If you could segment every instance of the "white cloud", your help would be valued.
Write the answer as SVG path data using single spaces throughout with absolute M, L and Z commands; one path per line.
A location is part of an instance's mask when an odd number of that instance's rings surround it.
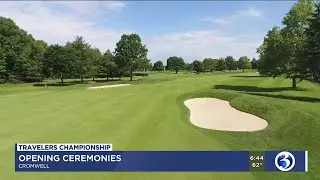
M 171 56 L 180 56 L 184 58 L 189 62 L 196 59 L 201 60 L 207 57 L 217 58 L 226 56 L 231 55 L 238 58 L 245 55 L 251 57 L 256 57 L 256 48 L 260 45 L 263 40 L 259 34 L 253 35 L 232 36 L 222 33 L 224 32 L 211 30 L 212 31 L 199 31 L 179 33 L 168 34 L 155 37 L 151 37 L 146 39 L 147 44 L 150 50 L 150 58 L 154 60 L 164 60 Z
M 210 17 L 206 17 L 200 20 L 206 22 L 211 22 L 216 24 L 223 25 L 227 23 L 228 22 L 226 18 L 216 18 Z
M 256 9 L 250 8 L 246 10 L 241 13 L 245 13 L 243 14 L 246 15 L 254 17 L 261 17 L 262 16 L 262 12 Z
M 117 42 L 122 34 L 134 32 L 133 30 L 119 29 L 107 26 L 97 26 L 97 22 L 101 18 L 101 13 L 120 13 L 125 7 L 125 3 L 119 1 L 115 2 L 107 1 L 97 2 L 99 1 L 49 1 L 45 2 L 41 1 L 36 1 L 32 2 L 22 1 L 10 2 L 0 1 L 0 16 L 10 17 L 16 22 L 18 26 L 26 30 L 30 33 L 37 39 L 41 39 L 51 44 L 59 43 L 63 44 L 71 40 L 78 35 L 83 36 L 89 43 L 103 51 L 107 49 L 113 50 Z M 217 30 L 206 30 L 198 31 L 161 34 L 154 36 L 144 36 L 141 34 L 143 42 L 146 43 L 149 50 L 148 57 L 154 61 L 159 60 L 165 61 L 169 56 L 180 56 L 189 61 L 197 59 L 201 60 L 206 57 L 211 57 L 216 58 L 231 55 L 237 57 L 245 55 L 252 57 L 256 55 L 256 49 L 260 44 L 264 36 L 254 35 L 250 35 L 234 36 L 226 34 L 222 31 Z M 261 16 L 255 10 L 248 10 L 247 13 L 251 16 Z M 217 23 L 224 24 L 228 23 L 228 19 L 221 18 L 215 20 Z M 245 11 L 240 11 L 236 13 L 245 15 Z M 109 16 L 102 16 L 104 20 Z
M 221 25 L 225 25 L 229 24 L 240 23 L 249 19 L 247 18 L 255 18 L 262 17 L 263 15 L 262 11 L 259 10 L 254 8 L 248 8 L 246 9 L 237 11 L 237 12 L 228 16 L 222 17 L 205 17 L 201 19 L 201 21 L 215 23 Z
M 120 38 L 121 34 L 130 32 L 130 30 L 119 30 L 109 27 L 96 26 L 96 18 L 102 13 L 118 13 L 124 8 L 125 4 L 122 2 L 102 1 L 104 2 L 96 1 L 49 1 L 45 2 L 41 1 L 29 2 L 27 1 L 11 2 L 0 1 L 0 16 L 12 18 L 17 24 L 20 27 L 26 30 L 30 33 L 37 39 L 41 39 L 53 44 L 57 43 L 62 44 L 73 39 L 75 36 L 80 35 L 84 37 L 90 44 L 103 50 L 114 48 L 116 43 Z
M 96 14 L 104 11 L 104 10 L 116 12 L 120 12 L 125 6 L 124 2 L 118 1 L 47 1 L 46 4 L 62 8 L 66 8 L 72 11 L 67 13 L 77 13 L 89 16 L 92 15 L 96 15 Z

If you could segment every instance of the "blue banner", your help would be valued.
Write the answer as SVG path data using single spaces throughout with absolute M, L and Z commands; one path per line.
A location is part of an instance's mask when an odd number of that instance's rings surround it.
M 28 151 L 16 151 L 15 170 L 18 171 L 216 171 L 249 172 L 249 152 L 245 151 L 237 151 L 233 152 L 227 151 L 165 151 L 107 151 L 103 152 L 67 151 Z
M 20 172 L 53 172 L 70 171 L 74 172 L 91 171 L 138 171 L 142 172 L 161 171 L 175 171 L 222 172 L 276 171 L 289 172 L 308 172 L 308 151 L 251 151 L 253 152 L 245 151 L 113 151 L 113 144 L 15 144 L 15 171 Z

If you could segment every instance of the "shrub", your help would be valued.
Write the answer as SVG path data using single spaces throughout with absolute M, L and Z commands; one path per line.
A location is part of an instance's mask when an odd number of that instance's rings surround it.
M 133 76 L 148 76 L 150 74 L 143 72 L 135 72 L 134 71 Z
M 106 78 L 108 76 L 105 74 L 100 74 L 95 77 L 99 78 Z
M 41 77 L 34 77 L 28 76 L 26 77 L 21 79 L 21 81 L 28 82 L 41 82 L 42 81 Z
M 125 71 L 123 74 L 123 77 L 130 77 L 130 72 L 129 71 Z M 134 72 L 133 75 L 134 77 Z
M 148 73 L 142 72 L 133 72 L 133 74 L 132 72 L 133 76 L 148 76 Z M 126 77 L 130 77 L 130 73 L 131 72 L 127 71 L 125 72 L 124 72 L 123 76 Z

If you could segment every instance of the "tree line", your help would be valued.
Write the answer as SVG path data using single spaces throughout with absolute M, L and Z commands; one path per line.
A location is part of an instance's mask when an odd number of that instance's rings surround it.
M 256 69 L 258 60 L 254 59 L 252 61 L 246 56 L 240 57 L 238 61 L 232 56 L 216 59 L 210 58 L 206 58 L 202 61 L 196 60 L 191 63 L 185 63 L 184 59 L 180 57 L 174 56 L 168 58 L 165 67 L 162 61 L 157 61 L 153 65 L 147 57 L 148 49 L 142 42 L 139 34 L 126 34 L 122 35 L 113 52 L 109 50 L 102 52 L 97 48 L 93 47 L 80 36 L 75 37 L 74 41 L 69 41 L 64 45 L 54 44 L 48 45 L 44 40 L 36 40 L 31 34 L 17 26 L 15 22 L 11 19 L 0 16 L 0 82 L 18 82 L 25 81 L 30 82 L 41 81 L 48 78 L 53 79 L 60 79 L 62 84 L 65 79 L 73 78 L 80 78 L 82 83 L 85 78 L 108 78 L 129 76 L 131 81 L 133 76 L 133 71 L 160 71 L 169 70 L 177 72 L 182 70 L 187 71 L 196 71 L 197 73 L 211 71 L 222 71 L 240 69 Z
M 152 69 L 152 65 L 147 57 L 148 48 L 142 44 L 140 36 L 136 34 L 123 35 L 117 44 L 114 53 L 109 50 L 103 53 L 97 48 L 95 48 L 85 41 L 83 37 L 77 36 L 74 41 L 70 41 L 63 45 L 55 44 L 49 45 L 45 42 L 41 40 L 36 40 L 33 36 L 17 26 L 13 20 L 4 17 L 0 17 L 0 82 L 31 81 L 41 81 L 46 78 L 61 79 L 62 84 L 65 78 L 80 78 L 83 83 L 83 78 L 108 77 L 117 77 L 121 78 L 127 74 L 132 81 L 132 71 L 144 71 Z
M 194 71 L 198 73 L 202 72 L 221 71 L 241 69 L 244 71 L 246 69 L 257 69 L 258 63 L 258 59 L 257 61 L 254 57 L 251 62 L 251 60 L 247 56 L 243 56 L 241 57 L 237 60 L 232 56 L 228 56 L 225 58 L 213 59 L 215 58 L 206 58 L 202 61 L 198 60 L 195 60 L 191 63 L 185 63 L 184 59 L 180 57 L 174 56 L 168 58 L 166 62 L 166 66 L 165 67 L 162 61 L 158 61 L 154 63 L 153 70 L 158 71 L 170 70 L 176 72 L 184 70 L 189 71 Z
M 263 44 L 258 49 L 259 57 L 258 70 L 262 75 L 274 77 L 283 76 L 292 80 L 292 87 L 296 89 L 296 83 L 305 80 L 320 82 L 320 1 L 316 2 L 311 0 L 301 0 L 293 5 L 282 21 L 283 28 L 275 26 L 270 30 L 268 32 L 264 39 Z

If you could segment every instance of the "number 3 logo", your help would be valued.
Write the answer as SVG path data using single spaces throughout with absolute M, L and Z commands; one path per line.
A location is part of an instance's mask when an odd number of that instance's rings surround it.
M 277 168 L 281 171 L 289 171 L 294 167 L 295 163 L 295 157 L 289 152 L 283 151 L 285 152 L 282 152 L 278 153 L 276 157 L 275 158 L 275 164 Z

